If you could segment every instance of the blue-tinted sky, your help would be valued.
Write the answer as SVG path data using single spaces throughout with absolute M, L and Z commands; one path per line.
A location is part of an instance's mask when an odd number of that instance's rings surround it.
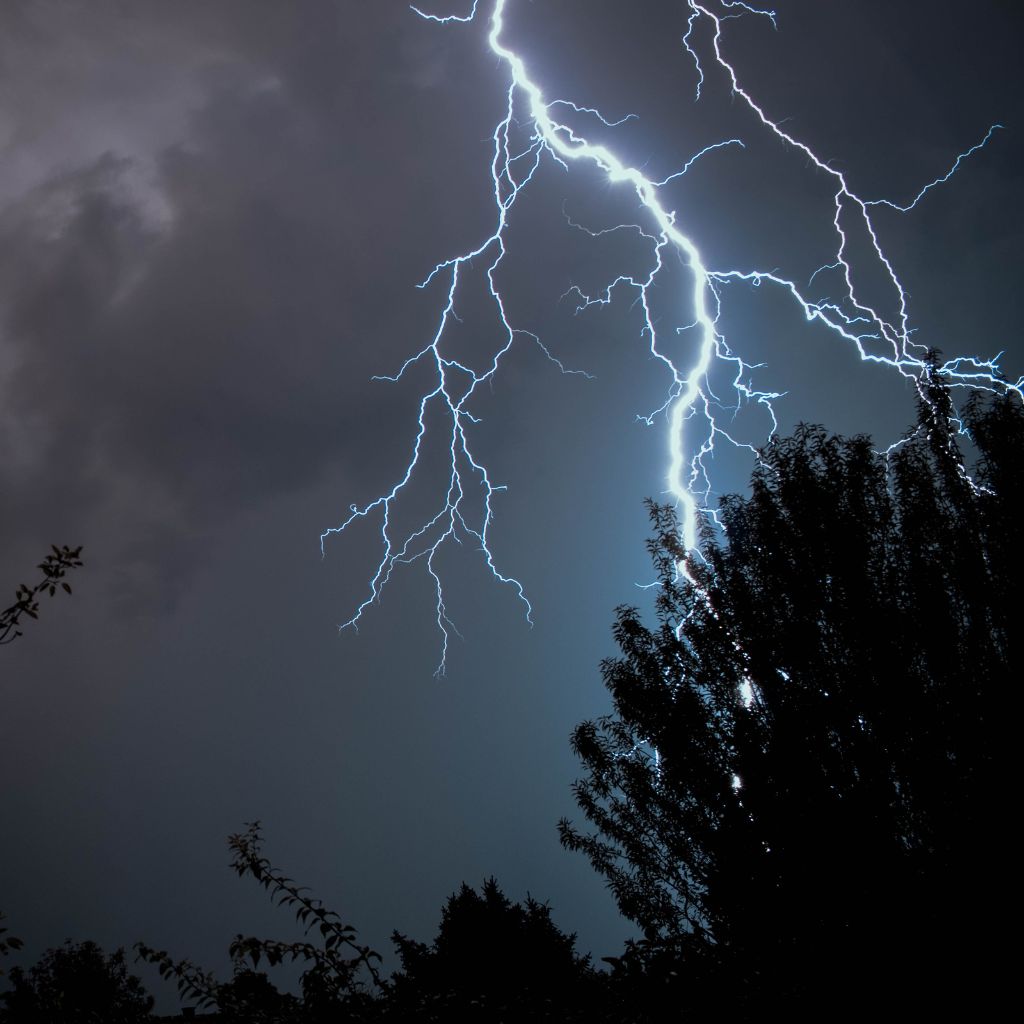
M 643 499 L 664 489 L 664 427 L 635 421 L 663 401 L 666 381 L 646 352 L 631 300 L 577 317 L 561 296 L 572 283 L 598 283 L 619 272 L 614 253 L 566 227 L 562 210 L 596 229 L 620 222 L 636 205 L 592 175 L 543 166 L 513 221 L 505 282 L 517 325 L 538 333 L 557 356 L 595 378 L 563 377 L 530 345 L 517 346 L 480 402 L 479 450 L 501 484 L 492 536 L 495 558 L 524 584 L 536 610 L 530 630 L 513 593 L 492 583 L 471 549 L 444 558 L 450 610 L 461 631 L 441 680 L 429 577 L 415 567 L 398 574 L 357 635 L 336 630 L 363 597 L 378 552 L 369 529 L 332 542 L 322 560 L 318 535 L 399 478 L 416 428 L 417 382 L 371 383 L 429 341 L 442 295 L 414 288 L 435 263 L 474 246 L 491 231 L 490 134 L 503 109 L 505 78 L 479 24 L 440 28 L 391 0 L 88 3 L 18 0 L 0 9 L 0 565 L 10 592 L 54 542 L 85 546 L 73 598 L 48 603 L 20 641 L 0 651 L 0 908 L 28 945 L 25 961 L 67 937 L 127 946 L 137 939 L 221 969 L 235 932 L 291 936 L 292 923 L 226 869 L 225 835 L 261 818 L 271 859 L 317 892 L 382 950 L 392 927 L 428 940 L 449 892 L 493 874 L 514 899 L 532 892 L 597 956 L 615 953 L 628 930 L 589 864 L 559 848 L 554 822 L 574 813 L 569 732 L 578 721 L 609 710 L 599 673 L 615 605 L 644 599 L 634 584 L 647 580 Z M 1007 127 L 909 215 L 877 215 L 883 241 L 908 290 L 918 339 L 952 354 L 1005 352 L 1006 373 L 1021 374 L 1018 181 L 1024 129 L 1013 4 L 781 0 L 777 31 L 761 17 L 728 21 L 725 50 L 764 109 L 842 170 L 864 198 L 908 199 L 997 121 Z M 595 0 L 510 0 L 509 34 L 548 93 L 639 118 L 603 135 L 625 160 L 661 178 L 706 144 L 739 135 L 749 146 L 710 155 L 667 194 L 711 264 L 757 266 L 805 277 L 827 257 L 828 191 L 803 159 L 770 144 L 714 74 L 694 103 L 695 72 L 679 42 L 686 25 L 684 3 Z M 777 407 L 784 431 L 803 418 L 892 440 L 914 416 L 910 389 L 885 372 L 866 369 L 776 295 L 732 291 L 723 322 L 766 388 L 790 393 Z M 749 467 L 729 456 L 719 466 L 722 487 L 740 488 Z

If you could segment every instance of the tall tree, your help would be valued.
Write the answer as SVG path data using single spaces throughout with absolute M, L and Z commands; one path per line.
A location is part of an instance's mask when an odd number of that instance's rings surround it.
M 576 799 L 595 832 L 560 823 L 563 844 L 585 853 L 607 880 L 623 912 L 645 931 L 615 966 L 642 994 L 754 1014 L 775 1002 L 794 1012 L 816 1012 L 981 997 L 1000 971 L 995 925 L 1010 887 L 1006 847 L 1016 645 L 1014 601 L 1020 598 L 1024 414 L 1017 396 L 969 404 L 964 419 L 976 455 L 973 479 L 966 469 L 947 392 L 936 381 L 925 381 L 916 431 L 892 453 L 877 453 L 866 436 L 844 439 L 807 426 L 763 449 L 748 497 L 730 497 L 719 508 L 720 531 L 705 523 L 700 558 L 684 555 L 672 510 L 651 505 L 656 537 L 649 543 L 661 581 L 653 627 L 633 607 L 619 607 L 614 632 L 621 654 L 601 667 L 616 713 L 576 728 L 572 743 L 587 772 L 575 785 Z

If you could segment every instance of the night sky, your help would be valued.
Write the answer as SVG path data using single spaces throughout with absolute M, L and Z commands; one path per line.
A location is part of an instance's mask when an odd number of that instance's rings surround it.
M 84 546 L 72 597 L 50 600 L 19 641 L 0 650 L 0 909 L 27 944 L 22 963 L 69 937 L 114 947 L 140 940 L 225 972 L 227 944 L 237 931 L 290 938 L 293 922 L 227 869 L 226 835 L 260 818 L 270 859 L 316 892 L 381 951 L 392 928 L 429 941 L 449 893 L 494 874 L 510 897 L 550 900 L 554 919 L 597 956 L 615 954 L 630 931 L 588 863 L 558 846 L 556 819 L 573 816 L 571 728 L 610 709 L 599 673 L 616 604 L 645 601 L 647 521 L 642 499 L 664 491 L 665 421 L 636 422 L 664 401 L 667 379 L 646 348 L 632 296 L 575 317 L 569 286 L 601 287 L 636 255 L 571 229 L 565 215 L 597 231 L 637 216 L 635 198 L 589 171 L 544 163 L 515 211 L 503 280 L 513 318 L 581 376 L 563 376 L 532 343 L 518 343 L 476 404 L 478 449 L 499 484 L 491 548 L 501 569 L 522 581 L 535 610 L 531 629 L 513 591 L 490 578 L 479 553 L 465 545 L 442 556 L 449 610 L 459 629 L 442 679 L 431 582 L 420 563 L 398 572 L 356 632 L 337 630 L 363 599 L 380 553 L 372 523 L 320 545 L 320 533 L 400 480 L 415 435 L 420 379 L 375 383 L 431 339 L 444 291 L 415 288 L 437 262 L 474 248 L 492 231 L 491 134 L 503 111 L 506 77 L 479 24 L 441 26 L 419 18 L 398 0 L 141 0 L 135 3 L 8 0 L 0 8 L 0 579 L 9 596 L 53 543 Z M 1021 20 L 1014 3 L 777 0 L 778 28 L 752 15 L 725 22 L 725 51 L 767 113 L 841 169 L 862 196 L 907 201 L 998 121 L 1006 127 L 909 214 L 877 213 L 881 238 L 909 293 L 916 340 L 952 354 L 996 355 L 1011 379 L 1022 373 L 1019 181 L 1024 145 L 1024 89 L 1017 70 Z M 738 136 L 748 144 L 708 155 L 665 194 L 711 265 L 773 268 L 803 280 L 828 259 L 829 189 L 803 158 L 769 140 L 710 67 L 699 104 L 681 0 L 510 0 L 508 35 L 548 94 L 635 119 L 600 135 L 628 163 L 663 178 L 708 144 Z M 769 288 L 734 287 L 722 317 L 732 342 L 774 392 L 783 433 L 803 419 L 892 442 L 913 418 L 912 388 L 889 371 L 868 367 Z M 477 320 L 470 284 L 462 343 L 492 346 L 494 329 Z M 741 489 L 750 463 L 728 454 L 716 466 L 719 489 Z M 436 485 L 430 458 L 406 514 L 416 516 Z M 737 421 L 754 436 L 766 425 L 749 409 Z

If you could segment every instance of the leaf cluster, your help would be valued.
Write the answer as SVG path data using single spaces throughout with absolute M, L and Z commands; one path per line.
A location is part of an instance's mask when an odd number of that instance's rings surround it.
M 213 973 L 204 971 L 197 965 L 187 959 L 175 960 L 165 951 L 155 949 L 141 942 L 136 942 L 134 948 L 137 959 L 156 967 L 161 978 L 174 981 L 180 996 L 193 1002 L 197 1008 L 208 1009 L 217 1006 L 220 986 Z
M 54 596 L 59 588 L 68 594 L 72 593 L 71 585 L 64 579 L 68 571 L 82 566 L 81 547 L 74 548 L 52 545 L 51 551 L 37 567 L 42 571 L 42 578 L 32 586 L 22 583 L 16 589 L 14 604 L 0 612 L 0 645 L 11 643 L 23 634 L 19 626 L 22 617 L 39 619 L 39 598 L 44 595 Z
M 10 952 L 20 950 L 24 944 L 21 939 L 13 935 L 9 934 L 9 929 L 2 923 L 5 919 L 5 915 L 0 911 L 0 957 L 7 956 Z M 0 977 L 4 974 L 3 968 L 0 968 Z

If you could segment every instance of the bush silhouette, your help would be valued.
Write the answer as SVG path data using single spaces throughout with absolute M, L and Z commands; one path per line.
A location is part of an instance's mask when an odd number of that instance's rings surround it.
M 444 1021 L 456 1018 L 482 1021 L 513 1020 L 593 1020 L 600 1001 L 602 979 L 593 972 L 588 958 L 574 952 L 575 936 L 561 932 L 551 920 L 549 908 L 530 897 L 522 904 L 510 902 L 493 878 L 486 881 L 478 893 L 466 884 L 446 902 L 436 939 L 429 945 L 411 940 L 396 932 L 393 937 L 403 968 L 395 975 L 388 1005 L 394 1020 Z
M 107 957 L 94 942 L 66 943 L 60 947 L 48 950 L 36 964 L 26 972 L 16 966 L 10 971 L 11 990 L 0 995 L 4 1005 L 0 1018 L 6 1024 L 126 1024 L 147 1020 L 154 1002 L 138 978 L 128 973 L 123 950 L 119 949 Z

